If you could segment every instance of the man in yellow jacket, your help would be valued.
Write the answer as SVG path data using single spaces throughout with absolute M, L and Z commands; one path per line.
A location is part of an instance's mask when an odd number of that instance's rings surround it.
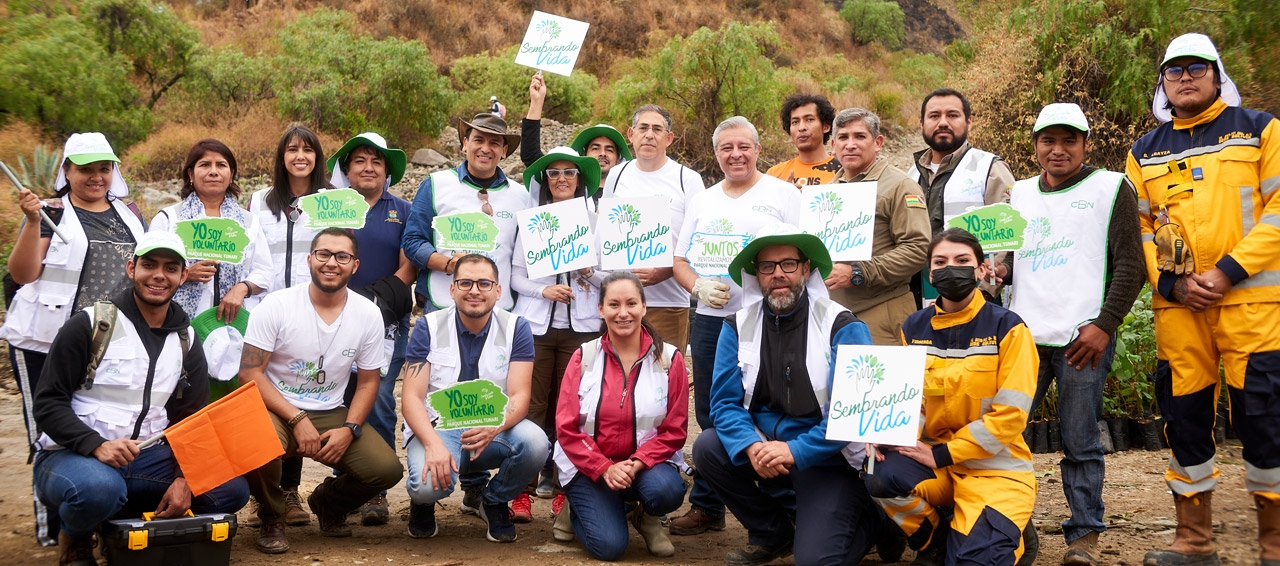
M 1219 564 L 1212 540 L 1211 496 L 1219 479 L 1212 433 L 1219 390 L 1219 363 L 1224 367 L 1234 427 L 1244 447 L 1246 486 L 1257 504 L 1262 565 L 1280 566 L 1280 198 L 1280 123 L 1269 114 L 1240 107 L 1240 96 L 1209 37 L 1190 33 L 1172 40 L 1161 62 L 1152 110 L 1162 124 L 1138 140 L 1127 159 L 1126 173 L 1137 189 L 1148 278 L 1159 292 L 1153 299 L 1157 337 L 1156 395 L 1172 453 L 1165 479 L 1174 495 L 1178 526 L 1170 549 L 1146 554 L 1145 565 Z

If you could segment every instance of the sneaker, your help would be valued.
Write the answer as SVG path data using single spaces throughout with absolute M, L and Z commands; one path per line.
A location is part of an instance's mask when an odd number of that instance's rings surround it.
M 352 531 L 346 523 L 346 514 L 332 509 L 325 499 L 321 490 L 325 487 L 321 484 L 309 496 L 307 500 L 308 505 L 315 514 L 319 525 L 321 535 L 327 537 L 352 537 Z
M 389 521 L 389 512 L 388 505 L 385 493 L 374 497 L 358 509 L 361 519 L 361 524 L 365 526 L 378 526 L 387 524 Z
M 285 523 L 290 526 L 302 526 L 310 524 L 312 520 L 311 515 L 303 508 L 297 486 L 284 489 L 284 496 L 287 509 L 284 518 Z
M 437 535 L 439 530 L 435 517 L 435 508 L 434 504 L 411 504 L 408 522 L 408 534 L 411 538 L 420 539 L 431 538 Z
M 483 503 L 479 515 L 485 522 L 487 526 L 486 538 L 490 541 L 495 542 L 507 543 L 514 542 L 517 538 L 516 530 L 510 516 L 510 510 L 506 503 L 493 504 Z
M 464 490 L 464 495 L 461 504 L 460 509 L 462 513 L 481 516 L 480 510 L 483 504 L 483 500 L 482 489 L 473 489 L 471 490 Z
M 566 495 L 562 493 L 560 494 L 556 494 L 552 500 L 552 504 L 551 505 L 554 517 L 559 515 L 564 507 L 566 502 Z
M 899 561 L 907 546 L 907 538 L 904 531 L 894 522 L 890 521 L 886 521 L 886 525 L 882 529 L 881 536 L 876 542 L 877 553 L 882 563 L 895 563 Z
M 290 548 L 289 542 L 285 533 L 285 521 L 277 520 L 269 523 L 262 523 L 259 530 L 256 541 L 256 547 L 258 551 L 267 554 L 279 554 L 287 552 Z
M 726 554 L 724 562 L 726 566 L 756 566 L 766 564 L 774 560 L 791 555 L 793 551 L 792 542 L 787 542 L 777 547 L 771 548 L 755 545 L 750 545 L 744 549 L 736 550 Z
M 520 493 L 511 503 L 511 521 L 514 523 L 528 523 L 532 522 L 532 500 L 529 494 L 525 493 Z
M 551 499 L 554 495 L 556 486 L 555 479 L 552 474 L 548 473 L 544 470 L 537 484 L 535 494 L 540 499 Z
M 251 495 L 247 509 L 247 517 L 242 524 L 247 527 L 252 528 L 257 528 L 261 525 L 261 521 L 258 516 L 259 508 L 259 502 Z
M 713 517 L 702 509 L 693 507 L 684 515 L 671 521 L 669 528 L 670 534 L 686 536 L 700 534 L 709 530 L 720 531 L 724 529 L 725 523 L 724 517 Z

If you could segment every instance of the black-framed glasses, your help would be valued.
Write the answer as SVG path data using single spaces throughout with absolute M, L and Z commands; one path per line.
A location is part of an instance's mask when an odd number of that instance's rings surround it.
M 793 273 L 797 271 L 803 260 L 793 258 L 789 258 L 779 261 L 761 261 L 755 263 L 755 268 L 758 273 L 766 275 L 773 274 L 776 268 L 781 268 L 784 273 Z
M 315 374 L 315 379 L 317 384 L 324 384 L 326 377 L 326 373 L 323 368 L 324 364 L 324 355 L 322 354 L 319 358 L 317 365 L 317 370 Z
M 487 189 L 479 189 L 477 192 L 478 199 L 482 202 L 481 210 L 485 215 L 494 216 L 494 211 L 489 201 L 489 194 Z
M 1186 66 L 1170 66 L 1163 69 L 1162 74 L 1165 80 L 1171 82 L 1180 80 L 1183 76 L 1184 72 L 1188 73 L 1192 78 L 1203 78 L 1208 72 L 1210 67 L 1210 63 L 1194 63 Z
M 562 176 L 567 179 L 571 180 L 576 179 L 579 173 L 577 169 L 569 168 L 571 169 L 546 169 L 545 172 L 547 178 L 552 180 L 561 178 Z
M 473 285 L 483 292 L 492 290 L 497 283 L 493 280 L 483 279 L 476 280 L 468 279 L 457 279 L 452 282 L 460 291 L 469 291 L 472 289 Z
M 323 263 L 327 263 L 331 259 L 336 260 L 338 264 L 343 265 L 349 264 L 355 257 L 354 255 L 346 252 L 339 252 L 335 253 L 328 250 L 320 249 L 313 251 L 311 255 L 317 260 Z

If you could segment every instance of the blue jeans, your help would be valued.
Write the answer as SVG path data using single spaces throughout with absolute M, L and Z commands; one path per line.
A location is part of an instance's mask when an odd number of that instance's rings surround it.
M 448 488 L 436 491 L 429 475 L 424 475 L 425 448 L 415 435 L 406 446 L 409 472 L 406 487 L 413 504 L 432 504 L 449 496 L 454 490 L 458 474 L 476 471 L 499 470 L 484 490 L 483 499 L 486 504 L 503 504 L 514 499 L 541 470 L 547 458 L 549 443 L 541 428 L 528 420 L 523 420 L 515 426 L 498 434 L 475 461 L 462 453 L 460 437 L 468 429 L 438 430 L 438 434 L 458 464 L 459 472 L 452 472 Z
M 177 464 L 169 444 L 157 444 L 142 451 L 132 462 L 121 468 L 114 468 L 92 457 L 86 457 L 70 450 L 42 451 L 36 458 L 34 469 L 34 482 L 43 502 L 51 508 L 58 510 L 62 531 L 75 540 L 91 536 L 101 522 L 117 517 L 138 517 L 144 512 L 154 511 L 174 480 Z M 195 513 L 235 513 L 247 503 L 249 495 L 248 485 L 244 477 L 236 477 L 206 493 L 191 499 L 191 510 Z
M 638 473 L 630 488 L 618 491 L 609 488 L 603 479 L 594 481 L 580 472 L 563 488 L 572 511 L 570 516 L 574 531 L 588 553 L 597 560 L 614 561 L 621 557 L 628 546 L 629 533 L 623 503 L 627 501 L 639 501 L 647 515 L 659 516 L 675 511 L 683 504 L 685 487 L 679 472 L 674 465 L 665 462 Z
M 1062 473 L 1064 491 L 1072 516 L 1062 523 L 1065 539 L 1069 543 L 1091 532 L 1101 532 L 1106 530 L 1102 495 L 1105 463 L 1097 424 L 1101 417 L 1103 390 L 1115 354 L 1115 341 L 1114 337 L 1103 352 L 1096 369 L 1086 363 L 1083 369 L 1077 370 L 1069 364 L 1065 353 L 1069 347 L 1038 347 L 1039 363 L 1038 385 L 1031 411 L 1033 414 L 1043 399 L 1050 385 L 1056 377 L 1058 384 L 1058 417 L 1060 422 L 1064 457 L 1059 463 Z
M 696 313 L 690 334 L 690 350 L 693 358 L 694 398 L 696 422 L 704 432 L 715 429 L 710 410 L 712 378 L 719 336 L 725 319 Z M 725 513 L 725 504 L 702 476 L 695 471 L 689 498 L 691 506 L 702 510 L 712 517 L 723 517 Z

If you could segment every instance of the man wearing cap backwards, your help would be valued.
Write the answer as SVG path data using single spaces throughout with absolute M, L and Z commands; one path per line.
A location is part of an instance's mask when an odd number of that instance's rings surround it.
M 780 117 L 783 131 L 789 136 L 798 153 L 797 157 L 777 164 L 770 168 L 766 174 L 788 181 L 800 188 L 805 186 L 830 183 L 839 169 L 839 162 L 827 151 L 827 143 L 830 139 L 835 110 L 828 99 L 820 94 L 795 93 L 785 99 L 781 108 Z
M 395 447 L 396 408 L 394 386 L 403 364 L 409 330 L 410 288 L 417 276 L 417 271 L 401 249 L 403 232 L 411 204 L 390 192 L 389 188 L 401 180 L 407 164 L 403 150 L 389 148 L 384 138 L 372 131 L 350 138 L 328 161 L 333 185 L 338 188 L 349 187 L 359 192 L 369 206 L 363 227 L 352 231 L 363 252 L 359 269 L 351 275 L 350 288 L 375 301 L 382 313 L 382 320 L 386 329 L 384 345 L 388 352 L 388 365 L 384 367 L 374 405 L 367 422 L 390 446 Z M 360 508 L 361 522 L 366 526 L 386 524 L 390 518 L 384 491 Z M 356 380 L 350 380 L 343 400 L 349 405 L 355 392 Z
M 1232 414 L 1231 422 L 1244 447 L 1245 482 L 1257 505 L 1262 564 L 1280 566 L 1280 198 L 1280 124 L 1269 114 L 1240 107 L 1240 96 L 1210 38 L 1200 34 L 1187 34 L 1172 40 L 1160 64 L 1152 110 L 1162 124 L 1136 141 L 1127 161 L 1126 173 L 1137 188 L 1139 214 L 1148 278 L 1157 292 L 1153 297 L 1157 342 L 1156 394 L 1171 452 L 1166 480 L 1174 495 L 1178 526 L 1170 549 L 1146 554 L 1145 565 L 1219 563 L 1212 541 L 1211 497 L 1219 478 L 1211 430 L 1218 398 L 1219 364 L 1223 365 Z
M 322 537 L 349 537 L 352 533 L 345 517 L 377 494 L 395 485 L 403 475 L 403 468 L 394 451 L 378 434 L 362 434 L 363 425 L 374 404 L 386 355 L 383 344 L 385 329 L 380 309 L 362 295 L 348 291 L 348 282 L 360 266 L 358 242 L 348 229 L 325 228 L 313 238 L 308 263 L 312 278 L 307 285 L 298 285 L 269 294 L 251 314 L 240 363 L 240 379 L 256 381 L 285 453 L 283 457 L 304 456 L 338 469 L 343 474 L 325 479 L 307 498 L 308 505 L 317 518 Z M 244 475 L 259 505 L 258 514 L 261 523 L 256 542 L 258 551 L 272 555 L 290 550 L 284 520 L 287 507 L 280 481 L 282 460 L 277 459 Z M 350 379 L 358 381 L 351 403 L 344 405 L 343 394 Z
M 871 499 L 852 462 L 860 464 L 865 456 L 864 445 L 825 439 L 833 364 L 839 344 L 871 344 L 867 328 L 849 311 L 827 298 L 822 277 L 832 269 L 829 255 L 821 240 L 789 224 L 775 223 L 758 230 L 757 237 L 736 256 L 729 267 L 732 278 L 742 286 L 742 308 L 724 319 L 717 344 L 711 402 L 715 427 L 700 434 L 692 448 L 696 466 L 748 532 L 748 546 L 725 555 L 726 566 L 758 565 L 795 553 L 795 564 L 857 564 L 872 546 L 883 525 L 884 514 Z
M 580 154 L 597 159 L 602 173 L 602 178 L 606 178 L 613 167 L 634 158 L 621 132 L 607 124 L 598 124 L 580 131 L 570 143 L 570 147 Z M 528 167 L 542 157 L 540 131 L 542 114 L 547 92 L 546 85 L 540 70 L 532 77 L 530 85 L 530 105 L 526 116 L 521 122 L 521 161 Z
M 884 144 L 878 116 L 866 109 L 850 108 L 839 112 L 834 121 L 833 150 L 842 167 L 833 183 L 875 182 L 877 191 L 873 237 L 873 254 L 872 260 L 836 263 L 825 283 L 832 299 L 851 310 L 867 325 L 875 344 L 896 345 L 902 322 L 918 308 L 909 285 L 911 278 L 925 267 L 930 234 L 928 213 L 920 187 L 905 174 L 877 157 Z
M 239 477 L 194 498 L 168 444 L 160 442 L 139 450 L 138 444 L 203 408 L 208 398 L 209 381 L 205 354 L 182 309 L 170 301 L 187 275 L 185 246 L 175 233 L 153 232 L 139 236 L 133 257 L 125 266 L 132 287 L 112 300 L 115 319 L 97 372 L 87 377 L 86 370 L 94 356 L 93 342 L 95 310 L 93 304 L 72 315 L 54 339 L 36 394 L 36 420 L 41 430 L 34 470 L 34 482 L 43 502 L 61 518 L 59 564 L 95 565 L 93 535 L 100 522 L 116 517 L 137 517 L 147 511 L 164 518 L 181 517 L 189 508 L 197 513 L 234 513 L 248 501 L 247 481 Z
M 1096 423 L 1101 417 L 1103 391 L 1115 351 L 1115 331 L 1131 308 L 1143 284 L 1144 270 L 1134 189 L 1124 175 L 1085 165 L 1089 129 L 1086 117 L 1075 103 L 1048 104 L 1041 112 L 1032 130 L 1033 148 L 1044 173 L 1015 183 L 1010 202 L 1027 221 L 1026 248 L 1016 254 L 1013 265 L 1016 276 L 1010 308 L 1025 320 L 1037 345 L 1039 374 L 1035 400 L 1025 399 L 1032 414 L 1056 378 L 1065 458 L 1061 462 L 1064 492 L 1072 514 L 1062 525 L 1068 546 L 1063 565 L 1098 565 L 1100 560 L 1098 536 L 1105 528 L 1103 498 L 1104 457 Z
M 404 253 L 419 271 L 415 293 L 426 313 L 454 306 L 449 290 L 457 260 L 468 253 L 480 253 L 494 260 L 499 267 L 499 282 L 504 290 L 509 289 L 510 266 L 518 230 L 515 213 L 529 207 L 529 194 L 526 187 L 507 177 L 498 163 L 519 146 L 520 134 L 508 134 L 505 120 L 489 113 L 479 113 L 469 122 L 459 119 L 458 129 L 464 160 L 458 167 L 433 173 L 420 184 L 415 195 L 404 234 Z M 496 224 L 496 240 L 475 247 L 495 246 L 494 250 L 441 249 L 436 246 L 437 233 L 431 224 L 438 217 L 460 213 L 481 213 L 488 217 L 482 224 Z M 497 308 L 510 310 L 514 304 L 513 296 L 505 291 L 498 299 Z M 460 233 L 473 232 L 462 227 Z

